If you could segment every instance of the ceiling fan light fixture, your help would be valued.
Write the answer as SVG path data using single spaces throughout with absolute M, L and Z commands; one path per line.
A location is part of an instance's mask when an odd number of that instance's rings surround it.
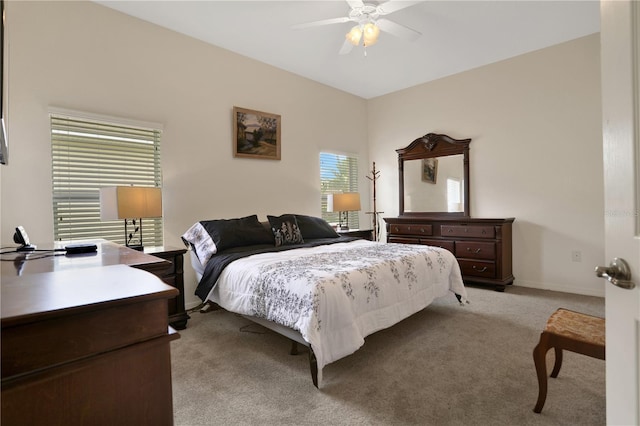
M 355 46 L 358 46 L 361 38 L 362 36 L 362 30 L 359 25 L 357 25 L 352 28 L 345 36 L 348 41 Z
M 375 44 L 378 40 L 379 32 L 380 34 L 380 29 L 372 22 L 368 22 L 370 23 L 365 24 L 363 29 L 364 45 L 367 46 L 371 46 Z

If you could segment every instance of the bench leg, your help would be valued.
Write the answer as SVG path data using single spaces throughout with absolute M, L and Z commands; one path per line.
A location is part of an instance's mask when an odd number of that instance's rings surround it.
M 553 378 L 557 378 L 558 375 L 562 364 L 563 358 L 563 354 L 562 349 L 557 347 L 554 347 L 555 351 L 555 361 L 553 370 L 550 376 Z
M 538 345 L 534 348 L 533 355 L 537 376 L 539 389 L 538 398 L 534 409 L 532 410 L 536 413 L 540 413 L 546 400 L 547 390 L 547 379 L 546 358 L 546 354 L 550 348 L 549 343 L 548 334 L 544 332 L 541 335 Z

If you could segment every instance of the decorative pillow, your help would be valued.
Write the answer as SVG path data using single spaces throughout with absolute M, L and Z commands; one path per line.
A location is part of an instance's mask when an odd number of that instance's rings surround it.
M 225 219 L 205 221 L 200 222 L 210 235 L 217 248 L 217 252 L 233 247 L 263 244 L 273 244 L 273 237 L 269 231 L 260 223 L 256 214 L 250 216 L 233 219 Z
M 332 226 L 323 219 L 318 217 L 302 215 L 295 215 L 298 225 L 304 239 L 331 238 L 338 238 L 339 236 Z
M 266 216 L 271 226 L 272 231 L 275 238 L 275 246 L 278 247 L 284 245 L 291 245 L 304 243 L 304 240 L 299 228 L 295 215 L 287 214 L 278 217 L 272 216 Z
M 193 249 L 198 259 L 202 265 L 205 265 L 208 261 L 216 252 L 217 248 L 210 235 L 200 222 L 196 223 L 181 236 L 183 242 L 188 248 Z

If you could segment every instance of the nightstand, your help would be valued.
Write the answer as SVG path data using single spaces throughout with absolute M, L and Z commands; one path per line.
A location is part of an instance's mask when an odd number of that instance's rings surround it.
M 344 230 L 344 231 L 339 230 L 335 231 L 340 235 L 343 236 L 356 237 L 368 240 L 373 241 L 373 230 L 371 229 L 352 229 L 348 230 Z
M 166 283 L 178 289 L 179 295 L 174 298 L 168 300 L 168 304 L 169 322 L 172 327 L 179 330 L 186 328 L 187 322 L 190 318 L 185 309 L 184 284 L 184 271 L 183 266 L 185 249 L 181 249 L 169 247 L 144 247 L 144 253 L 152 255 L 171 262 L 169 267 L 156 274 Z

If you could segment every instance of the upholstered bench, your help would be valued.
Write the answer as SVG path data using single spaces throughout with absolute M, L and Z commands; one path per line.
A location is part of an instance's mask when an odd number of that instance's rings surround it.
M 546 354 L 551 347 L 555 349 L 555 363 L 550 377 L 557 378 L 562 362 L 562 349 L 604 360 L 605 358 L 605 319 L 561 308 L 549 317 L 545 328 L 540 337 L 540 341 L 534 349 L 533 355 L 539 386 L 538 400 L 533 411 L 537 413 L 541 412 L 546 399 L 547 389 L 547 379 Z

